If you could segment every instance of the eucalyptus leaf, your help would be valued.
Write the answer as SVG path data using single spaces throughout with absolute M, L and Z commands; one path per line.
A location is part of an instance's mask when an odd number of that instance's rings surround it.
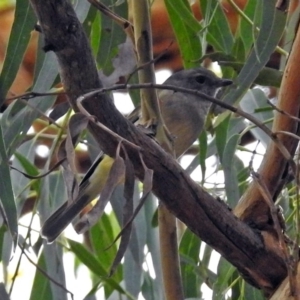
M 274 115 L 271 110 L 266 111 L 256 112 L 258 108 L 270 107 L 268 103 L 267 104 L 267 99 L 264 93 L 261 89 L 250 89 L 245 95 L 242 99 L 240 103 L 241 108 L 246 112 L 253 115 L 260 121 L 271 129 L 272 123 L 267 121 L 273 120 Z M 270 137 L 264 132 L 256 127 L 251 129 L 251 131 L 254 135 L 263 145 L 266 148 L 270 141 Z
M 207 30 L 208 31 L 207 40 L 216 50 L 224 52 L 222 53 L 230 54 L 233 44 L 234 40 L 229 26 L 228 21 L 220 4 L 219 0 L 201 0 L 201 7 L 206 19 L 206 23 L 208 23 Z
M 222 164 L 224 173 L 225 183 L 225 188 L 227 199 L 227 203 L 232 207 L 234 207 L 237 203 L 240 197 L 237 179 L 236 165 L 234 161 L 236 149 L 240 138 L 240 136 L 236 134 L 229 138 L 226 144 L 223 154 Z
M 191 231 L 187 229 L 184 234 L 181 240 L 179 249 L 180 253 L 181 261 L 181 270 L 183 285 L 184 293 L 185 297 L 196 297 L 200 298 L 201 295 L 199 287 L 203 282 L 202 278 L 199 277 L 197 273 L 199 257 L 201 242 L 199 238 L 194 235 Z
M 50 282 L 48 278 L 42 274 L 39 270 L 36 270 L 36 271 L 32 288 L 30 298 L 30 300 L 38 300 L 42 298 L 42 299 L 49 300 L 54 300 L 51 290 L 50 286 Z M 43 253 L 39 258 L 37 265 L 42 269 L 45 270 L 46 266 L 45 257 Z
M 200 24 L 190 20 L 194 18 L 186 1 L 182 0 L 165 0 L 165 3 L 168 13 L 179 47 L 183 61 L 184 67 L 189 68 L 197 66 L 202 54 L 199 31 L 200 27 Z M 182 17 L 181 12 L 184 6 L 185 13 L 188 9 L 190 13 L 186 13 L 184 17 Z M 193 22 L 194 26 L 192 26 L 191 22 Z
M 39 203 L 39 211 L 42 222 L 49 216 L 51 204 L 51 202 L 54 207 L 57 203 L 64 201 L 65 196 L 64 191 L 64 183 L 60 173 L 56 173 L 46 177 L 41 180 L 41 192 L 40 196 L 42 200 Z M 44 240 L 44 251 L 43 253 L 45 258 L 47 273 L 51 278 L 55 278 L 56 281 L 60 282 L 61 285 L 65 286 L 66 284 L 65 273 L 63 261 L 63 250 L 61 244 L 48 244 Z M 67 292 L 53 282 L 50 282 L 53 299 L 67 299 Z
M 224 101 L 230 104 L 237 103 L 255 80 L 268 61 L 271 55 L 274 51 L 284 31 L 286 22 L 286 14 L 276 9 L 274 0 L 266 0 L 261 2 L 262 8 L 262 18 L 260 30 L 254 47 L 240 72 L 236 80 L 237 89 L 231 91 L 225 96 Z
M 14 21 L 10 35 L 9 41 L 3 66 L 0 77 L 0 107 L 4 103 L 6 95 L 17 74 L 30 38 L 30 34 L 34 27 L 36 19 L 31 6 L 28 1 L 17 0 Z
M 109 76 L 114 70 L 112 59 L 118 55 L 119 51 L 118 46 L 126 41 L 126 34 L 113 19 L 103 15 L 101 17 L 101 31 L 100 42 L 96 58 L 97 62 L 105 76 Z M 115 6 L 113 0 L 103 0 L 102 3 L 113 10 L 117 14 L 123 16 L 127 15 L 127 4 L 125 1 L 122 5 Z
M 18 233 L 18 228 L 17 209 L 13 192 L 12 184 L 10 175 L 9 158 L 7 155 L 7 149 L 5 143 L 3 139 L 2 131 L 0 125 L 0 191 L 1 189 L 0 199 L 2 211 L 4 215 L 5 220 L 8 226 L 9 233 L 10 233 L 13 240 L 13 249 L 15 249 L 17 245 Z
M 33 99 L 27 100 L 32 106 L 37 108 L 39 111 L 22 103 L 16 101 L 8 107 L 3 114 L 2 118 L 0 121 L 2 126 L 4 139 L 6 144 L 7 150 L 10 156 L 23 140 L 31 126 L 33 121 L 41 115 L 40 111 L 45 113 L 53 104 L 57 96 L 34 97 Z M 33 90 L 36 92 L 42 92 L 49 91 L 58 74 L 58 65 L 54 53 L 48 52 L 45 57 L 43 65 L 37 78 Z
M 250 24 L 246 18 L 242 16 L 241 19 L 239 29 L 239 34 L 241 38 L 243 41 L 246 52 L 247 53 L 248 53 L 254 43 L 253 34 L 248 34 L 254 30 L 252 24 Z M 252 21 L 254 20 L 256 10 L 256 6 L 259 4 L 257 0 L 248 0 L 246 6 L 244 10 L 244 14 Z M 258 25 L 260 24 L 255 24 Z

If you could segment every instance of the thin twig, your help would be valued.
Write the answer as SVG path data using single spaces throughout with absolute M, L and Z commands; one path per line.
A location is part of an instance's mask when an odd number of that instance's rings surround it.
M 132 23 L 126 19 L 120 16 L 103 4 L 96 0 L 87 0 L 101 12 L 105 15 L 110 18 L 123 29 L 128 36 L 129 36 L 133 43 L 134 43 L 134 31 Z
M 58 124 L 57 124 L 55 120 L 48 116 L 41 110 L 37 107 L 33 106 L 32 104 L 27 101 L 26 101 L 23 99 L 19 99 L 16 101 L 19 101 L 26 105 L 27 106 L 32 109 L 32 110 L 37 112 L 51 123 L 57 127 L 61 129 L 63 128 Z
M 279 134 L 283 134 L 289 136 L 298 140 L 300 140 L 300 137 L 297 135 L 293 133 L 285 131 L 279 130 L 281 131 L 277 131 L 273 133 L 277 135 Z
M 295 163 L 286 148 L 278 138 L 276 134 L 252 115 L 247 113 L 240 109 L 215 98 L 207 95 L 203 93 L 196 90 L 188 89 L 170 85 L 163 85 L 151 83 L 147 83 L 143 84 L 119 84 L 112 86 L 114 87 L 97 89 L 93 91 L 83 95 L 78 98 L 78 102 L 91 97 L 97 94 L 105 93 L 110 91 L 122 89 L 153 89 L 151 88 L 171 90 L 175 91 L 189 94 L 196 95 L 204 99 L 222 107 L 239 115 L 247 119 L 253 123 L 268 135 L 276 145 L 284 157 L 290 164 L 293 171 L 295 174 L 296 168 Z
M 24 176 L 29 179 L 40 179 L 45 177 L 55 170 L 56 168 L 62 164 L 62 162 L 67 158 L 63 158 L 57 162 L 47 171 L 41 174 L 37 175 L 31 175 L 24 172 L 12 166 L 10 166 L 11 169 L 16 171 L 20 173 Z
M 129 82 L 132 76 L 141 69 L 142 69 L 151 64 L 155 64 L 162 56 L 166 54 L 168 50 L 171 46 L 173 43 L 173 41 L 172 41 L 167 48 L 162 51 L 158 56 L 145 63 L 138 66 L 130 73 L 127 79 L 125 84 L 129 84 Z
M 37 97 L 44 96 L 59 95 L 64 94 L 68 94 L 65 91 L 61 90 L 62 91 L 50 92 L 43 92 L 43 93 L 31 91 L 32 92 L 28 92 L 18 95 L 16 95 L 12 97 L 6 98 L 5 101 L 10 101 L 15 100 L 20 98 L 25 99 L 31 99 Z
M 81 102 L 91 96 L 86 97 L 87 94 L 86 94 L 82 96 L 80 96 L 77 100 L 77 104 L 78 108 L 82 114 L 83 114 L 90 119 L 89 120 L 99 127 L 103 130 L 107 132 L 113 136 L 119 142 L 123 142 L 138 151 L 140 151 L 140 147 L 131 142 L 117 134 L 106 126 L 101 123 L 97 120 L 85 109 L 81 103 Z
M 280 109 L 276 106 L 269 100 L 267 98 L 267 102 L 273 109 L 282 114 L 289 117 L 290 118 L 297 121 L 298 122 L 300 122 L 300 118 L 296 117 L 297 116 L 292 116 L 292 115 L 288 113 L 283 110 Z
M 46 271 L 45 271 L 34 262 L 27 254 L 24 249 L 20 247 L 22 252 L 31 264 L 35 266 L 34 267 L 48 279 L 55 284 L 61 288 L 66 292 L 70 294 L 71 298 L 74 299 L 74 296 L 72 292 L 70 291 L 63 285 L 59 282 L 57 281 L 53 278 L 48 275 Z

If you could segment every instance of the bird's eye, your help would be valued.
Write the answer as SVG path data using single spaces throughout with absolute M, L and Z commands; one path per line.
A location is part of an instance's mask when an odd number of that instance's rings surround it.
M 198 83 L 203 84 L 205 83 L 206 79 L 207 78 L 203 75 L 199 75 L 195 77 L 195 79 Z

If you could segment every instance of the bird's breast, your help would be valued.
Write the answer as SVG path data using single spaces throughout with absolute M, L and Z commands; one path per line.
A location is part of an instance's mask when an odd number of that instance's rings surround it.
M 174 148 L 176 156 L 177 157 L 181 156 L 195 141 L 197 139 L 203 128 L 205 118 L 207 113 L 208 105 L 197 105 L 200 103 L 191 103 L 191 105 L 184 105 L 184 109 L 180 104 L 175 101 L 172 101 L 161 106 L 162 115 L 166 126 L 174 138 Z

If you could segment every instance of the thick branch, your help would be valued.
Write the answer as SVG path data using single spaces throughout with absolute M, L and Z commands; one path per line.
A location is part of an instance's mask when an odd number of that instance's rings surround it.
M 123 137 L 141 147 L 143 159 L 148 167 L 154 170 L 153 191 L 164 203 L 170 211 L 186 224 L 195 234 L 219 252 L 242 272 L 255 285 L 263 288 L 265 292 L 271 292 L 281 281 L 286 274 L 286 269 L 280 252 L 270 252 L 264 246 L 262 237 L 236 218 L 224 203 L 213 198 L 190 178 L 172 157 L 166 153 L 152 140 L 143 134 L 123 117 L 116 109 L 108 96 L 97 96 L 84 101 L 85 108 L 92 114 L 96 116 L 99 121 Z M 76 109 L 76 97 L 88 90 L 101 87 L 97 72 L 87 40 L 71 6 L 68 1 L 60 0 L 30 0 L 37 15 L 47 44 L 47 48 L 55 51 L 61 68 L 61 76 L 65 89 L 68 93 L 71 104 Z M 115 156 L 116 142 L 108 133 L 99 130 L 97 126 L 90 124 L 90 129 L 104 152 L 111 156 Z M 143 179 L 144 172 L 137 151 L 128 147 L 127 152 L 134 165 L 136 174 L 139 179 Z
M 283 76 L 281 87 L 279 93 L 277 106 L 279 110 L 283 111 L 292 116 L 299 117 L 300 105 L 300 96 L 299 73 L 300 57 L 299 53 L 300 45 L 300 30 L 298 29 L 289 57 Z M 287 162 L 275 144 L 271 142 L 268 147 L 263 161 L 259 171 L 260 177 L 270 193 L 272 197 L 277 196 L 279 187 L 282 187 L 281 181 L 284 180 L 284 176 L 288 176 Z M 235 214 L 241 219 L 245 221 L 251 221 L 263 227 L 268 222 L 269 210 L 269 206 L 264 200 L 256 184 L 252 183 L 235 209 Z M 295 134 L 299 134 L 299 126 L 298 122 L 283 114 L 276 111 L 272 131 L 276 133 L 280 131 L 290 132 Z M 298 140 L 288 135 L 281 134 L 277 137 L 287 149 L 293 158 L 298 144 Z

